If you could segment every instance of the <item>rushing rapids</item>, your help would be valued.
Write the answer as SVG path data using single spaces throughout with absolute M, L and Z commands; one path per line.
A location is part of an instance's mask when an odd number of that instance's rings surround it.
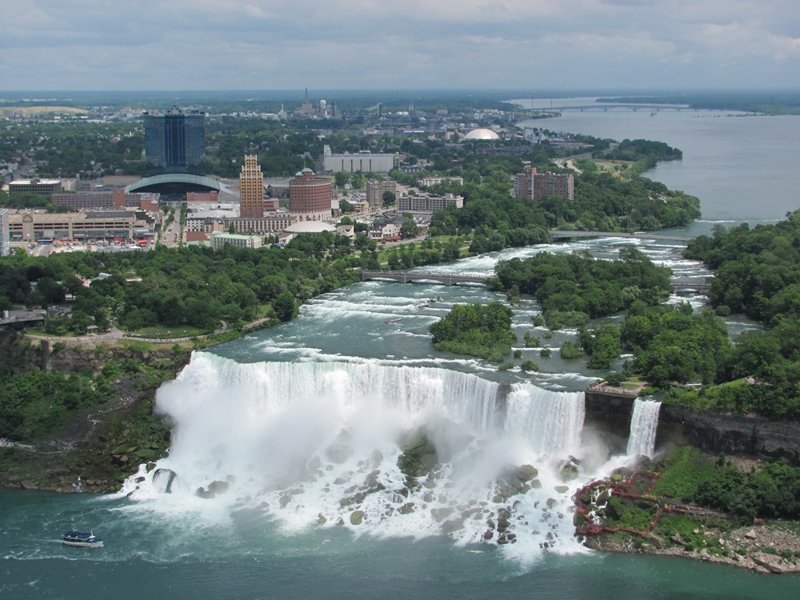
M 552 392 L 527 384 L 502 385 L 470 374 L 435 368 L 383 366 L 372 362 L 264 362 L 243 364 L 209 353 L 196 353 L 182 373 L 158 392 L 157 410 L 174 420 L 170 455 L 148 471 L 145 467 L 127 481 L 123 492 L 154 510 L 185 510 L 219 514 L 238 509 L 261 509 L 288 531 L 314 526 L 343 526 L 377 535 L 450 535 L 457 543 L 487 542 L 508 545 L 510 553 L 538 554 L 543 548 L 574 552 L 571 498 L 585 463 L 597 466 L 596 457 L 580 444 L 585 409 L 581 392 Z M 414 463 L 413 447 L 425 447 L 411 473 L 397 465 Z

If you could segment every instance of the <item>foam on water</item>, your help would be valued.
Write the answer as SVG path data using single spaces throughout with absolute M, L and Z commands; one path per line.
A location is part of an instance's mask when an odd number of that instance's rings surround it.
M 548 391 L 529 383 L 506 386 L 473 375 L 444 369 L 382 365 L 377 362 L 269 362 L 242 364 L 208 353 L 196 353 L 179 376 L 159 389 L 156 408 L 175 422 L 169 456 L 149 470 L 143 468 L 126 482 L 123 493 L 138 501 L 131 510 L 153 510 L 169 515 L 199 514 L 202 521 L 229 519 L 232 513 L 245 508 L 261 510 L 287 533 L 310 527 L 346 527 L 358 535 L 411 536 L 449 535 L 456 543 L 498 542 L 503 531 L 509 554 L 534 558 L 546 550 L 579 551 L 579 544 L 572 538 L 571 499 L 579 480 L 562 482 L 563 465 L 581 463 L 580 438 L 584 414 L 583 393 Z M 407 481 L 397 464 L 403 449 L 423 431 L 436 449 L 436 466 L 417 480 Z M 518 474 L 519 465 L 534 465 L 539 473 L 527 478 Z M 198 498 L 197 490 L 212 498 Z

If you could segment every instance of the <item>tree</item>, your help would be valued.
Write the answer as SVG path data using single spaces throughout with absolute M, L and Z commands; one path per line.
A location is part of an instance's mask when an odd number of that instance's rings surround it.
M 384 191 L 382 200 L 383 202 L 383 206 L 386 207 L 395 205 L 396 201 L 396 194 L 391 191 Z
M 419 233 L 419 228 L 413 218 L 410 214 L 404 214 L 404 220 L 401 226 L 400 231 L 401 235 L 403 239 L 408 239 L 416 237 Z
M 334 174 L 334 180 L 336 187 L 344 188 L 349 181 L 350 178 L 348 173 L 340 171 Z

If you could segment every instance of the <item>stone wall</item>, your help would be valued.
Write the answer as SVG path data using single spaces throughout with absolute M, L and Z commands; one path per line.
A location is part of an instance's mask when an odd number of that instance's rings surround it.
M 785 458 L 796 464 L 800 464 L 800 421 L 774 421 L 761 417 L 742 416 L 691 410 L 683 407 L 663 403 L 660 410 L 656 449 L 672 444 L 683 445 L 689 444 L 714 453 L 738 454 L 759 457 Z M 585 392 L 586 424 L 601 431 L 613 440 L 627 440 L 630 430 L 630 423 L 634 398 L 627 395 L 590 391 Z

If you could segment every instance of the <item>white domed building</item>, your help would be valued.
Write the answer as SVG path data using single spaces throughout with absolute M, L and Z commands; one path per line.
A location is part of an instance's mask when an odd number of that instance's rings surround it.
M 476 128 L 467 133 L 464 137 L 462 141 L 490 141 L 499 140 L 500 136 L 493 130 L 486 128 Z

